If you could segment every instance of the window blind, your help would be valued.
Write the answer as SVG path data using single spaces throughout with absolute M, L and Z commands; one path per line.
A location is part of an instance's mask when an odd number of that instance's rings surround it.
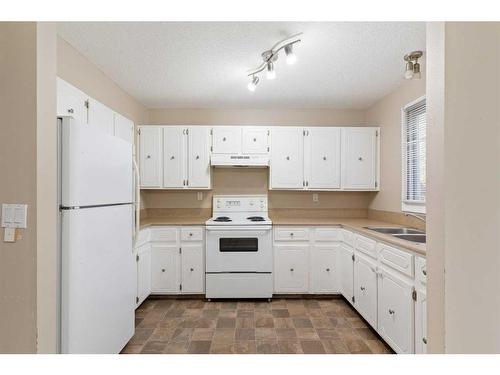
M 425 203 L 426 193 L 426 101 L 424 99 L 406 108 L 404 114 L 403 151 L 403 182 L 405 185 L 405 189 L 403 198 L 406 203 Z

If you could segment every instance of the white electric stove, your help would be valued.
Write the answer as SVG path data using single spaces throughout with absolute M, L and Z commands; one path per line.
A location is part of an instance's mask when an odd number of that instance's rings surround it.
M 267 195 L 236 195 L 232 196 L 213 196 L 213 217 L 206 222 L 206 298 L 271 298 L 273 291 L 273 281 L 272 222 L 268 216 Z

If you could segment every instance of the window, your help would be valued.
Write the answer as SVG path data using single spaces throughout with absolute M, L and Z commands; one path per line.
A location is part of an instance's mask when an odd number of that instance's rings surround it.
M 426 102 L 425 98 L 420 98 L 402 108 L 402 169 L 403 173 L 402 180 L 403 184 L 402 189 L 402 211 L 420 213 L 425 213 L 426 185 Z

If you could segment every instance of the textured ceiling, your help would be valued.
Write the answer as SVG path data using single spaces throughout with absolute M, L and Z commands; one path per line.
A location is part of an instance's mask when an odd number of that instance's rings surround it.
M 403 82 L 403 55 L 410 51 L 425 48 L 425 23 L 362 22 L 169 22 L 80 22 L 76 23 L 58 23 L 58 33 L 126 91 L 148 107 L 155 108 L 365 108 L 393 90 Z M 246 71 L 261 64 L 260 54 L 280 40 L 299 32 L 304 32 L 302 41 L 294 48 L 299 61 L 293 66 L 286 65 L 283 55 L 276 63 L 277 78 L 272 82 L 263 75 L 255 93 L 248 92 Z

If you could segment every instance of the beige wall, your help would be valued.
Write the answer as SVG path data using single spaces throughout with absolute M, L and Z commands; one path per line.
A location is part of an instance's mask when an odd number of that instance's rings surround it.
M 500 93 L 498 89 L 500 84 L 500 23 L 446 23 L 429 26 L 429 71 L 434 79 L 429 79 L 428 88 L 431 112 L 431 126 L 435 128 L 430 134 L 428 157 L 430 167 L 428 176 L 429 186 L 433 198 L 428 201 L 429 233 L 428 254 L 429 287 L 429 338 L 433 351 L 444 351 L 448 353 L 500 353 L 500 167 Z M 443 347 L 438 348 L 433 345 L 436 338 L 438 344 L 443 343 Z M 440 326 L 434 323 L 435 314 Z M 444 259 L 444 269 L 439 268 Z
M 87 59 L 73 47 L 58 36 L 57 43 L 57 75 L 86 93 L 88 95 L 97 100 L 138 124 L 143 123 L 148 121 L 148 112 L 146 108 L 134 98 L 128 94 L 113 81 L 108 77 L 94 64 Z
M 421 80 L 409 80 L 404 82 L 400 87 L 383 98 L 366 110 L 365 115 L 365 122 L 369 124 L 378 124 L 381 128 L 381 153 L 380 151 L 381 163 L 380 191 L 375 197 L 369 208 L 373 209 L 396 212 L 401 212 L 402 182 L 401 141 L 401 108 L 418 98 L 425 95 L 425 67 L 422 68 L 423 76 Z
M 243 170 L 216 168 L 212 170 L 213 182 L 213 190 L 204 192 L 202 201 L 197 201 L 197 192 L 167 191 L 142 191 L 143 208 L 211 208 L 212 195 L 223 194 L 269 194 L 269 208 L 367 208 L 376 193 L 358 192 L 319 192 L 319 203 L 312 202 L 312 192 L 298 192 L 268 191 L 268 169 L 247 169 Z M 258 125 L 295 126 L 353 126 L 366 124 L 364 111 L 360 110 L 325 109 L 288 109 L 278 110 L 256 109 L 150 109 L 149 114 L 149 125 Z
M 36 183 L 37 173 L 36 169 L 37 145 L 36 133 L 37 121 L 37 23 L 12 23 L 0 22 L 0 112 L 2 116 L 2 134 L 0 138 L 0 174 L 2 178 L 0 185 L 0 203 L 28 203 L 27 229 L 21 230 L 22 238 L 15 243 L 3 243 L 3 229 L 1 229 L 0 256 L 0 353 L 32 353 L 36 351 L 36 260 L 37 223 L 36 206 L 37 198 Z

